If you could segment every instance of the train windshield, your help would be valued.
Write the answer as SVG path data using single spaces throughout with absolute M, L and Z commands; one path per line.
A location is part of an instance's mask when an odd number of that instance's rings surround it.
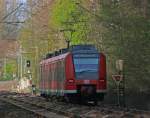
M 87 57 L 89 58 L 81 58 L 77 57 L 79 58 L 74 58 L 74 63 L 75 69 L 76 79 L 82 80 L 85 79 L 91 79 L 89 80 L 94 79 L 98 79 L 98 57 L 92 58 Z

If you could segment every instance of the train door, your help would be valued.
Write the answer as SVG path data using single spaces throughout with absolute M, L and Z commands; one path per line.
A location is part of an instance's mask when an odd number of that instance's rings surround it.
M 60 71 L 61 75 L 61 95 L 63 96 L 64 95 L 65 83 L 65 62 L 64 58 L 61 62 L 61 67 L 60 65 L 61 73 Z
M 57 94 L 59 97 L 60 93 L 60 85 L 61 81 L 60 76 L 61 75 L 60 70 L 60 60 L 57 61 L 57 66 L 56 70 L 57 74 Z
M 54 83 L 53 85 L 54 81 L 54 63 L 51 63 L 51 88 L 50 89 L 51 95 L 53 95 L 54 89 Z
M 51 68 L 51 64 L 49 62 L 48 67 L 49 65 L 48 74 L 48 87 L 49 95 L 51 95 L 51 81 L 52 77 Z
M 59 96 L 63 96 L 64 92 L 64 60 L 59 60 L 57 64 L 57 79 L 58 85 L 57 83 L 58 87 L 57 86 L 58 89 L 58 94 Z

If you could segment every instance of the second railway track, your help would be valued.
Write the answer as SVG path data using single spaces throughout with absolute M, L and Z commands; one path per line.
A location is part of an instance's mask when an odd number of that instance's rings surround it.
M 63 114 L 58 112 L 59 111 L 55 111 L 53 110 L 47 109 L 38 105 L 34 104 L 30 102 L 28 102 L 21 100 L 10 97 L 1 97 L 0 100 L 8 103 L 20 108 L 30 112 L 36 115 L 37 117 L 38 118 L 68 118 L 67 116 Z
M 89 106 L 73 104 L 61 102 L 54 102 L 46 101 L 44 98 L 37 96 L 23 95 L 18 94 L 14 95 L 4 95 L 0 97 L 0 100 L 7 102 L 27 111 L 34 113 L 36 116 L 37 114 L 37 118 L 74 118 L 105 118 L 109 117 L 118 118 L 126 118 L 130 117 L 135 118 L 149 118 L 150 116 L 150 112 L 146 111 L 129 109 L 128 110 L 125 108 L 119 108 L 115 106 L 108 105 L 94 106 Z

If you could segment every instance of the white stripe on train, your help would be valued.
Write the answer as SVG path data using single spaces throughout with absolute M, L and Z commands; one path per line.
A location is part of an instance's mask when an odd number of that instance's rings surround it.
M 47 90 L 43 89 L 44 90 L 40 89 L 41 92 L 45 92 L 58 93 L 77 93 L 77 90 L 54 90 L 50 89 L 52 90 L 46 89 Z M 106 93 L 107 92 L 106 88 L 105 90 L 96 90 L 97 93 Z

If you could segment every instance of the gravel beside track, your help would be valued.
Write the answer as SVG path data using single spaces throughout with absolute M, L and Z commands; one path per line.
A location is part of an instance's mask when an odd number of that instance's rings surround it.
M 22 109 L 20 109 L 20 108 L 6 102 L 0 100 L 0 118 L 35 118 L 36 116 L 30 112 L 26 111 Z
M 62 115 L 60 115 L 54 112 L 52 112 L 49 110 L 41 107 L 37 105 L 35 105 L 31 103 L 25 101 L 19 100 L 12 98 L 14 99 L 7 97 L 9 98 L 5 97 L 4 98 L 0 98 L 0 100 L 13 105 L 17 107 L 26 110 L 24 111 L 29 111 L 31 113 L 35 115 L 35 117 L 40 118 L 38 117 L 43 118 L 63 118 L 61 117 L 66 118 L 68 118 Z
M 7 95 L 1 95 L 0 98 L 2 100 L 10 102 L 12 104 L 18 104 L 15 106 L 21 107 L 21 108 L 29 111 L 32 112 L 37 115 L 47 118 L 63 118 L 67 117 L 72 118 L 150 118 L 150 111 L 145 111 L 134 109 L 120 108 L 114 105 L 105 105 L 101 104 L 97 106 L 88 105 L 84 105 L 72 104 L 63 102 L 45 101 L 47 100 L 39 96 L 34 96 L 27 94 L 9 94 Z

